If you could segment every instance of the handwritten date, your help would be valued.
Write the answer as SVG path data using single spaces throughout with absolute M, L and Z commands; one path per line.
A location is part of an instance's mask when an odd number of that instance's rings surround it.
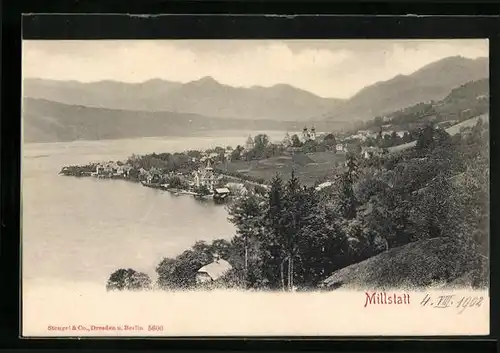
M 484 299 L 482 296 L 461 296 L 461 297 L 454 295 L 443 295 L 437 296 L 433 298 L 427 293 L 419 305 L 429 307 L 446 309 L 444 308 L 454 308 L 459 309 L 459 314 L 463 313 L 466 309 L 471 308 L 477 308 L 482 306 Z

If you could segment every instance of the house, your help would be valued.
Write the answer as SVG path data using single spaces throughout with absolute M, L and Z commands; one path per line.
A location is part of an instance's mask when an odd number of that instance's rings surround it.
M 213 282 L 217 280 L 229 272 L 233 268 L 230 263 L 223 259 L 221 259 L 215 254 L 213 262 L 200 268 L 197 272 L 196 277 L 196 281 L 198 284 L 209 283 Z
M 346 148 L 345 144 L 340 143 L 336 145 L 336 151 L 344 152 L 346 149 Z
M 124 167 L 123 165 L 123 173 L 125 176 L 129 176 L 130 172 L 133 168 L 133 167 L 129 165 L 125 165 Z
M 230 190 L 227 188 L 215 188 L 214 193 L 214 200 L 219 201 L 221 201 L 226 200 L 230 193 Z
M 114 164 L 110 163 L 105 163 L 107 164 L 101 165 L 101 164 L 96 167 L 96 172 L 98 176 L 106 176 L 110 177 L 114 174 L 116 173 L 117 169 L 118 166 Z
M 367 138 L 367 136 L 363 134 L 358 134 L 360 133 L 352 135 L 351 134 L 350 139 L 358 140 L 363 141 L 365 141 Z
M 400 138 L 403 138 L 405 134 L 405 133 L 409 133 L 408 131 L 404 130 L 402 131 L 398 131 L 397 134 Z
M 378 156 L 382 155 L 383 151 L 381 148 L 375 147 L 362 147 L 362 156 L 366 159 L 372 158 L 374 156 Z
M 116 176 L 121 176 L 125 174 L 125 171 L 123 166 L 119 166 L 116 168 L 116 172 L 113 174 Z
M 357 134 L 362 135 L 368 136 L 371 132 L 368 130 L 359 130 L 358 129 Z
M 325 188 L 331 187 L 333 184 L 333 182 L 329 181 L 322 183 L 318 185 L 315 189 L 317 191 L 319 191 Z

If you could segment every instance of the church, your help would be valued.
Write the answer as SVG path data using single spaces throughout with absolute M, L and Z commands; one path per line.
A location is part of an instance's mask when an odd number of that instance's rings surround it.
M 194 180 L 194 185 L 199 188 L 199 187 L 203 186 L 207 187 L 210 192 L 213 192 L 215 185 L 216 181 L 216 177 L 214 173 L 210 163 L 210 158 L 209 160 L 208 158 L 206 167 L 200 169 L 200 170 L 193 172 Z
M 302 133 L 302 138 L 303 142 L 306 142 L 310 140 L 315 141 L 316 139 L 316 131 L 314 125 L 310 130 L 305 126 Z

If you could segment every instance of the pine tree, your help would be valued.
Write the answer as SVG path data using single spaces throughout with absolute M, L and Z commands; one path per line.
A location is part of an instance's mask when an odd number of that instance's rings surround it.
M 287 231 L 286 234 L 286 246 L 288 265 L 288 279 L 287 283 L 289 292 L 293 289 L 294 259 L 296 252 L 301 224 L 301 217 L 303 216 L 301 207 L 302 205 L 300 181 L 296 176 L 294 170 L 292 170 L 291 176 L 287 184 L 286 191 L 286 197 L 285 219 Z
M 241 197 L 228 207 L 229 219 L 237 228 L 237 234 L 242 237 L 244 250 L 244 271 L 245 281 L 248 281 L 248 258 L 249 256 L 248 251 L 250 239 L 258 237 L 261 227 L 261 220 L 262 212 L 257 195 L 249 193 Z
M 270 230 L 266 240 L 266 244 L 270 251 L 278 254 L 280 263 L 280 284 L 283 290 L 285 286 L 284 277 L 283 264 L 285 260 L 284 256 L 285 252 L 283 245 L 283 241 L 285 229 L 284 229 L 282 220 L 284 208 L 284 191 L 283 180 L 278 173 L 272 180 L 270 189 L 268 195 L 268 209 L 266 217 L 268 226 L 269 226 Z
M 353 186 L 358 177 L 358 169 L 356 161 L 355 156 L 351 154 L 348 158 L 346 163 L 347 169 L 343 174 L 341 174 L 339 179 L 340 183 L 340 211 L 344 218 L 349 219 L 354 219 L 356 215 L 357 202 Z

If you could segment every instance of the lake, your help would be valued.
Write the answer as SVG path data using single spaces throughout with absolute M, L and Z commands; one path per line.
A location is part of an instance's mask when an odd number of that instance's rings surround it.
M 201 202 L 187 196 L 174 196 L 167 192 L 143 187 L 138 184 L 126 181 L 68 177 L 57 175 L 63 165 L 88 163 L 93 161 L 122 160 L 133 154 L 175 152 L 190 149 L 205 149 L 217 146 L 244 144 L 249 132 L 225 132 L 219 135 L 183 138 L 148 138 L 125 140 L 80 141 L 64 143 L 25 144 L 23 148 L 22 187 L 22 257 L 23 283 L 56 281 L 67 284 L 74 283 L 88 283 L 104 285 L 110 274 L 120 268 L 132 268 L 146 273 L 156 280 L 155 268 L 164 257 L 174 257 L 199 240 L 211 241 L 218 238 L 231 239 L 235 233 L 235 228 L 227 219 L 228 215 L 224 206 L 206 202 Z M 271 140 L 283 138 L 284 132 L 270 133 Z

